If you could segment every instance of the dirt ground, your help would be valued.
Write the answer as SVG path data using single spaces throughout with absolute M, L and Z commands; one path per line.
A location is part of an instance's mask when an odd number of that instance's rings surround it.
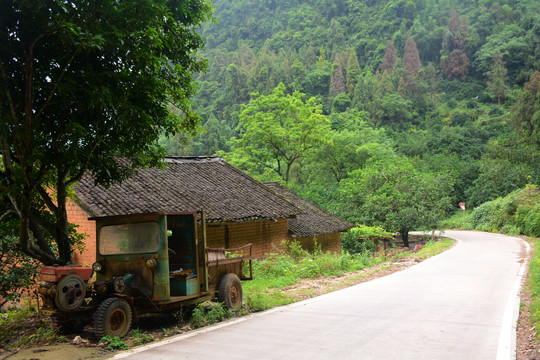
M 283 289 L 284 292 L 300 300 L 317 296 L 378 278 L 405 269 L 422 261 L 412 256 L 399 258 L 395 261 L 386 262 L 370 268 L 337 276 L 303 280 L 293 286 Z M 106 359 L 113 354 L 92 341 L 92 329 L 83 331 L 81 342 L 77 344 L 69 343 L 10 350 L 0 350 L 0 360 L 7 359 L 13 360 L 32 359 L 52 360 L 77 359 Z M 517 332 L 517 360 L 528 360 L 539 359 L 540 349 L 540 343 L 536 337 L 536 328 L 529 323 L 529 306 L 531 299 L 531 294 L 524 284 L 521 294 L 521 304 Z M 141 331 L 151 335 L 157 340 L 167 336 L 185 332 L 191 329 L 184 323 L 179 323 L 169 316 L 165 318 L 150 318 L 142 321 L 137 325 Z M 416 245 L 423 245 L 426 240 L 412 238 L 410 246 L 413 250 Z M 526 255 L 525 246 L 522 250 L 522 261 L 529 261 Z M 403 247 L 398 247 L 395 251 L 405 251 Z M 67 337 L 73 339 L 74 335 Z
M 540 359 L 540 341 L 537 336 L 537 329 L 530 321 L 530 313 L 529 309 L 532 297 L 531 291 L 527 286 L 527 280 L 526 277 L 523 281 L 520 295 L 521 303 L 517 329 L 517 349 L 516 360 L 535 360 Z M 527 253 L 524 245 L 522 247 L 522 262 L 526 262 L 528 265 L 532 256 L 532 252 Z

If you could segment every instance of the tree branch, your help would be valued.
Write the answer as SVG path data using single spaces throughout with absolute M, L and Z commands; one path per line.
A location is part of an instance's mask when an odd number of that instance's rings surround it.
M 52 200 L 49 194 L 41 185 L 37 185 L 36 188 L 40 196 L 43 200 L 51 213 L 56 214 L 57 210 L 57 207 Z
M 17 119 L 16 118 L 16 108 L 13 99 L 9 90 L 9 87 L 7 87 L 6 92 L 6 96 L 8 100 L 11 114 L 13 120 Z M 8 79 L 3 62 L 0 62 L 0 68 L 2 76 L 6 82 Z
M 70 58 L 64 66 L 60 74 L 45 102 L 42 106 L 37 112 L 34 118 L 38 118 L 42 113 L 45 109 L 53 97 L 55 93 L 55 92 L 62 80 L 68 68 L 76 56 L 80 51 L 80 47 L 75 50 Z

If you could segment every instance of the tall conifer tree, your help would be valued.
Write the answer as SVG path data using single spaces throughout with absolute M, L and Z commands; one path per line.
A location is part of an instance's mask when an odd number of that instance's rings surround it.
M 441 66 L 448 79 L 456 78 L 464 81 L 469 72 L 469 60 L 465 49 L 467 41 L 468 31 L 468 23 L 466 18 L 464 15 L 461 21 L 455 7 L 453 7 L 450 15 L 450 19 L 446 29 L 443 34 L 443 41 L 441 53 Z
M 397 58 L 396 50 L 391 40 L 390 39 L 387 43 L 387 47 L 381 68 L 382 73 L 383 72 L 385 71 L 391 74 L 393 73 L 393 69 Z
M 403 61 L 403 65 L 411 77 L 414 78 L 418 73 L 422 67 L 417 47 L 416 43 L 413 38 L 409 36 L 407 40 L 405 45 Z

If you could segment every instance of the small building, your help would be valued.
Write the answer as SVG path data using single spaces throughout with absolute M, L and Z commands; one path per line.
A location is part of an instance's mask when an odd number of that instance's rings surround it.
M 87 218 L 96 217 L 150 213 L 165 213 L 205 211 L 207 227 L 207 247 L 237 248 L 249 243 L 253 244 L 253 256 L 258 257 L 281 249 L 284 241 L 297 236 L 303 243 L 310 244 L 308 237 L 315 235 L 325 250 L 339 251 L 340 247 L 339 232 L 335 235 L 326 237 L 331 232 L 316 233 L 317 228 L 323 228 L 324 224 L 302 226 L 297 217 L 303 214 L 308 215 L 305 210 L 307 201 L 291 193 L 286 196 L 284 190 L 277 191 L 277 185 L 273 184 L 266 185 L 243 172 L 218 157 L 166 157 L 166 169 L 151 168 L 140 169 L 131 177 L 119 184 L 115 184 L 108 188 L 100 185 L 96 185 L 91 175 L 85 175 L 75 187 L 75 195 L 68 205 L 68 221 L 79 226 L 78 231 L 89 235 L 85 240 L 86 249 L 82 254 L 76 253 L 72 256 L 77 264 L 90 265 L 94 262 L 96 251 L 96 236 L 95 223 Z M 335 231 L 344 231 L 348 228 L 343 222 L 341 227 L 332 226 Z M 306 220 L 312 221 L 312 217 L 306 216 Z M 291 230 L 290 224 L 296 224 Z

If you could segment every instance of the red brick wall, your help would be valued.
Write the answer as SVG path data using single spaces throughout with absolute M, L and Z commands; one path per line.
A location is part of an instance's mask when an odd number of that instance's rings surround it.
M 314 237 L 301 237 L 291 238 L 291 240 L 295 240 L 299 241 L 302 247 L 310 251 L 314 250 L 315 242 L 319 245 L 324 253 L 328 251 L 339 254 L 341 252 L 341 248 L 340 233 L 338 232 L 336 233 L 331 233 L 322 235 L 318 235 Z
M 88 234 L 84 241 L 86 245 L 86 249 L 81 255 L 77 250 L 73 254 L 73 263 L 81 265 L 90 266 L 95 262 L 96 252 L 96 225 L 94 220 L 87 220 L 90 216 L 78 205 L 73 201 L 68 199 L 66 206 L 67 208 L 68 222 L 80 226 L 76 229 L 78 233 Z
M 250 243 L 253 243 L 252 254 L 255 257 L 261 257 L 268 253 L 276 252 L 282 248 L 282 240 L 288 240 L 288 219 L 279 219 L 276 221 L 257 221 L 238 223 L 207 224 L 207 246 L 219 248 L 237 248 Z

